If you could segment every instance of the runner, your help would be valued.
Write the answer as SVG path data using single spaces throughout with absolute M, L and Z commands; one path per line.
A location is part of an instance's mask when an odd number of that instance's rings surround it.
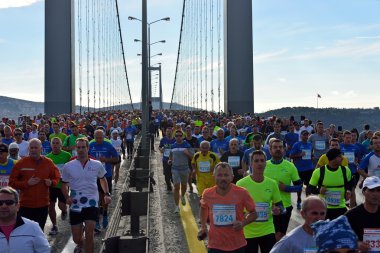
M 111 195 L 109 191 L 109 187 L 105 176 L 107 172 L 101 162 L 89 158 L 88 154 L 89 150 L 88 139 L 80 138 L 76 140 L 77 159 L 71 161 L 65 164 L 62 171 L 62 191 L 68 205 L 70 205 L 70 222 L 73 240 L 77 245 L 73 253 L 79 253 L 83 252 L 83 244 L 86 253 L 93 253 L 94 249 L 94 231 L 96 222 L 98 219 L 98 208 L 99 196 L 98 192 L 97 179 L 99 179 L 101 187 L 104 192 L 104 203 L 108 205 L 111 201 Z M 68 186 L 70 186 L 70 196 L 68 192 Z M 83 229 L 85 234 L 85 241 L 83 235 Z M 83 223 L 86 225 L 83 227 Z
M 233 183 L 237 184 L 236 183 L 236 182 L 244 177 L 245 171 L 242 166 L 242 161 L 244 154 L 243 152 L 239 150 L 239 141 L 235 138 L 234 138 L 229 141 L 229 150 L 223 154 L 221 158 L 220 157 L 220 161 L 225 162 L 226 162 L 230 165 L 233 170 L 234 176 Z
M 20 207 L 18 191 L 10 187 L 4 187 L 0 189 L 0 252 L 29 253 L 50 253 L 50 246 L 44 234 L 37 223 L 19 215 L 18 212 Z
M 122 147 L 121 149 L 122 141 L 119 137 L 120 132 L 116 129 L 111 132 L 111 136 L 110 140 L 113 146 L 117 152 L 119 156 L 119 162 L 113 165 L 113 173 L 114 185 L 116 185 L 118 181 L 119 177 L 119 173 L 121 162 L 121 155 Z
M 324 166 L 328 164 L 329 162 L 327 157 L 326 154 L 323 154 L 319 159 L 317 164 L 317 168 L 323 167 Z M 329 149 L 340 149 L 339 140 L 336 138 L 331 138 L 329 142 Z M 347 167 L 348 165 L 348 160 L 343 154 L 342 157 L 342 161 L 341 166 Z
M 169 157 L 171 150 L 171 145 L 175 143 L 175 138 L 173 138 L 172 130 L 171 128 L 167 128 L 164 136 L 160 141 L 159 147 L 159 151 L 163 154 L 162 160 L 163 168 L 163 173 L 165 177 L 165 182 L 167 187 L 167 191 L 170 192 L 172 191 L 172 178 L 171 165 L 168 163 Z
M 51 186 L 49 189 L 49 199 L 50 201 L 48 213 L 53 226 L 49 232 L 49 235 L 56 235 L 58 232 L 57 222 L 56 218 L 57 214 L 56 215 L 55 205 L 58 198 L 58 206 L 61 211 L 61 220 L 65 220 L 67 216 L 67 210 L 66 201 L 61 190 L 62 183 L 60 179 L 60 182 L 55 186 Z M 50 158 L 60 171 L 62 176 L 62 169 L 65 163 L 69 161 L 71 157 L 70 153 L 66 152 L 67 151 L 62 150 L 62 140 L 58 137 L 53 137 L 51 141 L 52 150 L 53 151 L 46 155 L 47 158 Z
M 314 169 L 313 162 L 313 155 L 312 157 L 313 152 L 312 143 L 308 142 L 309 133 L 306 129 L 301 132 L 301 141 L 297 142 L 294 144 L 290 153 L 290 157 L 295 165 L 298 171 L 298 173 L 301 179 L 303 184 L 307 186 L 309 182 L 312 175 Z M 302 191 L 297 192 L 297 209 L 301 211 L 301 195 Z
M 324 128 L 323 122 L 319 121 L 320 122 L 317 122 L 315 127 L 316 131 L 316 133 L 311 134 L 308 139 L 308 142 L 312 143 L 312 147 L 313 153 L 312 152 L 313 158 L 313 168 L 315 168 L 320 157 L 328 151 L 329 141 L 329 136 L 325 133 Z
M 276 243 L 270 253 L 300 253 L 317 252 L 315 240 L 313 236 L 313 231 L 310 225 L 320 220 L 324 220 L 326 215 L 326 204 L 323 200 L 316 196 L 309 196 L 302 202 L 301 215 L 304 220 L 304 224 L 299 226 L 295 228 L 286 235 L 279 241 Z
M 8 147 L 6 144 L 2 143 L 1 145 L 0 143 L 0 188 L 8 186 L 9 182 L 9 178 L 11 171 L 13 168 L 16 162 L 8 157 Z
M 275 243 L 276 243 L 275 232 L 272 213 L 277 215 L 285 210 L 282 203 L 278 186 L 276 182 L 268 177 L 264 177 L 264 172 L 266 165 L 266 157 L 264 151 L 258 150 L 252 153 L 251 157 L 252 175 L 246 177 L 238 181 L 236 185 L 246 189 L 250 194 L 256 204 L 256 209 L 258 217 L 254 222 L 244 227 L 244 233 L 247 243 L 246 252 L 252 252 L 257 253 L 259 249 L 261 253 L 269 253 Z
M 214 167 L 220 161 L 218 157 L 215 153 L 210 151 L 210 143 L 207 141 L 202 141 L 200 144 L 200 151 L 194 154 L 191 162 L 192 170 L 192 177 L 196 179 L 198 191 L 198 195 L 200 199 L 205 189 L 215 186 L 215 180 L 213 176 Z
M 320 194 L 322 198 L 324 198 L 327 204 L 327 213 L 326 218 L 331 220 L 336 218 L 344 214 L 347 210 L 346 203 L 344 202 L 350 198 L 352 186 L 351 185 L 351 173 L 349 169 L 340 165 L 342 161 L 342 152 L 338 149 L 330 149 L 326 154 L 329 161 L 328 165 L 316 169 L 313 173 L 308 186 L 307 191 L 310 194 Z
M 96 158 L 105 167 L 106 171 L 105 178 L 107 181 L 108 188 L 106 192 L 112 193 L 112 184 L 113 168 L 113 164 L 119 162 L 119 156 L 117 152 L 113 146 L 112 146 L 111 142 L 105 141 L 105 134 L 103 130 L 97 129 L 94 133 L 94 142 L 89 144 L 89 155 Z M 108 228 L 108 204 L 103 202 L 104 198 L 104 193 L 103 188 L 100 183 L 100 180 L 97 181 L 98 185 L 100 204 L 102 208 L 102 212 L 103 216 L 102 222 L 103 228 Z M 96 224 L 96 232 L 100 232 L 100 224 L 98 221 Z
M 133 125 L 131 120 L 129 120 L 125 129 L 124 128 L 124 133 L 125 141 L 127 149 L 127 159 L 132 159 L 133 150 L 134 146 L 135 135 L 138 133 L 138 129 Z
M 267 161 L 266 168 L 264 172 L 264 176 L 268 177 L 276 181 L 280 190 L 281 197 L 286 211 L 282 214 L 274 217 L 274 222 L 276 233 L 276 241 L 280 240 L 286 233 L 289 223 L 291 215 L 293 209 L 291 201 L 291 192 L 297 192 L 302 191 L 302 182 L 298 174 L 297 169 L 294 164 L 288 161 L 283 159 L 284 154 L 284 150 L 283 141 L 275 139 L 271 141 L 270 148 L 272 159 Z
M 244 237 L 243 228 L 255 220 L 257 216 L 254 202 L 246 190 L 231 183 L 233 179 L 233 173 L 232 169 L 227 163 L 221 162 L 215 167 L 214 174 L 216 186 L 205 190 L 202 196 L 200 216 L 201 218 L 201 228 L 198 234 L 198 239 L 203 240 L 207 235 L 207 219 L 210 219 L 208 247 L 210 253 L 220 253 L 224 252 L 245 253 L 245 247 L 247 243 Z M 247 214 L 245 216 L 244 211 L 245 209 Z
M 175 138 L 176 142 L 171 145 L 170 156 L 169 154 L 168 164 L 172 166 L 172 176 L 174 187 L 174 192 L 173 194 L 175 205 L 174 213 L 179 213 L 180 209 L 179 208 L 179 193 L 181 189 L 181 201 L 182 205 L 186 205 L 185 197 L 188 179 L 189 174 L 188 159 L 193 157 L 192 156 L 188 149 L 192 147 L 188 143 L 183 140 L 183 135 L 182 130 L 176 130 L 175 134 Z
M 379 251 L 380 245 L 377 243 L 380 237 L 380 207 L 379 209 L 380 201 L 380 178 L 375 176 L 370 176 L 365 179 L 363 185 L 362 191 L 365 199 L 364 203 L 350 210 L 345 214 L 352 228 L 358 237 L 359 242 L 359 246 L 360 252 Z
M 74 157 L 78 154 L 77 153 L 75 149 L 75 144 L 77 139 L 80 138 L 85 137 L 84 135 L 80 134 L 79 133 L 78 126 L 73 123 L 72 124 L 70 127 L 70 129 L 72 133 L 66 137 L 65 141 L 63 143 L 63 150 L 67 151 L 68 152 Z
M 370 176 L 375 176 L 380 177 L 380 138 L 376 136 L 373 136 L 371 140 L 371 146 L 373 151 L 368 154 L 360 163 L 358 167 L 358 172 L 364 179 Z
M 25 217 L 38 222 L 43 231 L 48 214 L 49 198 L 49 187 L 57 185 L 60 179 L 60 174 L 58 169 L 50 159 L 41 155 L 42 146 L 40 140 L 34 138 L 29 141 L 29 156 L 19 160 L 11 171 L 9 182 L 9 186 L 10 186 L 20 191 L 20 207 L 19 212 L 21 216 Z

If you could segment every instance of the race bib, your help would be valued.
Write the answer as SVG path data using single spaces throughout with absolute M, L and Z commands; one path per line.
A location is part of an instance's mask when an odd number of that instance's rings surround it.
M 316 248 L 305 248 L 303 252 L 304 253 L 317 253 L 318 249 Z
M 169 157 L 171 149 L 164 149 L 164 154 L 163 152 L 164 157 Z
M 229 156 L 228 159 L 228 164 L 232 167 L 239 167 L 240 165 L 240 157 L 238 156 Z
M 233 223 L 236 219 L 236 209 L 235 205 L 231 205 L 215 204 L 212 208 L 214 225 L 217 226 L 232 226 Z
M 132 134 L 128 133 L 126 137 L 127 140 L 132 140 Z
M 380 252 L 380 229 L 370 229 L 365 228 L 364 231 L 363 238 L 363 242 L 365 242 L 369 244 L 370 250 L 367 252 Z
M 348 160 L 349 163 L 354 163 L 355 161 L 355 153 L 353 152 L 345 152 L 344 154 Z
M 77 156 L 77 152 L 75 148 L 73 151 L 72 149 L 72 156 L 74 156 L 72 157 Z
M 315 149 L 318 150 L 324 150 L 326 149 L 326 145 L 325 141 L 316 141 L 315 144 Z
M 311 158 L 311 150 L 307 149 L 303 149 L 302 152 L 304 152 L 304 155 L 302 156 L 302 160 L 310 160 Z
M 258 216 L 256 220 L 254 221 L 259 222 L 264 222 L 268 221 L 268 217 L 269 203 L 263 202 L 258 202 L 256 205 L 256 211 Z
M 341 193 L 340 191 L 327 191 L 325 197 L 326 203 L 331 206 L 338 206 L 340 205 Z
M 4 187 L 8 186 L 9 182 L 9 175 L 0 175 L 0 188 L 3 187 Z
M 209 161 L 205 161 L 207 162 L 200 162 L 198 163 L 199 167 L 199 171 L 202 173 L 206 173 L 210 172 L 210 168 L 211 166 Z
M 157 119 L 155 119 L 155 122 L 158 123 L 160 121 Z
M 116 150 L 119 154 L 121 151 L 121 147 L 115 147 Z
M 62 172 L 64 165 L 65 164 L 56 164 L 56 165 L 59 170 L 62 176 Z

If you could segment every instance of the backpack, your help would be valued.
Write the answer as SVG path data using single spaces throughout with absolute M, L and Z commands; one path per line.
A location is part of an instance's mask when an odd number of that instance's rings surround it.
M 333 186 L 331 187 L 336 187 L 336 188 L 340 187 L 344 187 L 346 192 L 348 188 L 348 182 L 346 174 L 346 167 L 342 166 L 339 167 L 341 168 L 344 180 L 344 185 Z M 321 188 L 324 178 L 325 175 L 326 165 L 322 167 L 320 167 L 320 175 L 317 186 L 318 186 L 319 190 Z

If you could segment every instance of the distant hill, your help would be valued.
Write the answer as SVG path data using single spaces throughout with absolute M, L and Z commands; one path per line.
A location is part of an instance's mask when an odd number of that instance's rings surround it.
M 380 128 L 380 112 L 379 108 L 367 109 L 351 108 L 353 109 L 323 108 L 318 109 L 309 107 L 285 107 L 279 109 L 267 111 L 267 112 L 258 114 L 259 116 L 268 117 L 275 115 L 282 118 L 293 116 L 298 121 L 300 121 L 300 117 L 304 116 L 315 122 L 318 120 L 322 120 L 326 126 L 332 123 L 337 126 L 341 126 L 345 129 L 350 129 L 356 127 L 360 131 L 365 123 L 370 124 L 372 130 Z M 2 96 L 0 96 L 0 118 L 5 117 L 16 119 L 21 114 L 25 114 L 33 116 L 44 112 L 44 102 L 35 102 Z M 135 109 L 139 109 L 142 103 L 134 103 L 133 105 Z M 169 109 L 170 103 L 163 102 L 164 109 Z M 159 107 L 159 102 L 153 102 L 153 108 L 156 109 Z M 173 109 L 180 109 L 182 105 L 173 104 Z M 82 111 L 86 111 L 88 107 L 82 107 Z M 79 112 L 79 106 L 77 106 L 75 111 Z M 89 109 L 93 112 L 93 107 Z M 126 108 L 123 105 L 122 108 Z
M 35 102 L 19 99 L 4 96 L 0 96 L 0 118 L 5 117 L 15 119 L 22 114 L 27 115 L 34 116 L 44 112 L 44 102 Z M 163 109 L 169 109 L 171 103 L 163 102 Z M 136 109 L 140 109 L 142 103 L 133 103 L 133 107 Z M 153 108 L 155 109 L 159 108 L 159 102 L 153 102 Z M 173 104 L 172 109 L 179 109 L 182 107 L 177 104 Z M 121 108 L 125 109 L 131 109 L 130 105 L 121 105 Z M 87 106 L 82 106 L 82 112 L 87 111 Z M 76 108 L 76 112 L 80 112 L 80 108 L 77 104 Z M 90 111 L 94 111 L 92 107 L 90 107 Z
M 329 124 L 334 124 L 337 126 L 341 126 L 345 129 L 357 128 L 360 132 L 364 124 L 369 124 L 371 127 L 371 129 L 380 129 L 380 111 L 378 107 L 371 109 L 366 109 L 352 108 L 348 109 L 328 108 L 322 108 L 318 109 L 309 107 L 286 107 L 278 109 L 272 110 L 259 114 L 260 116 L 269 117 L 275 115 L 282 118 L 288 118 L 293 115 L 296 121 L 300 121 L 301 116 L 304 116 L 314 122 L 320 120 L 325 123 L 325 128 Z

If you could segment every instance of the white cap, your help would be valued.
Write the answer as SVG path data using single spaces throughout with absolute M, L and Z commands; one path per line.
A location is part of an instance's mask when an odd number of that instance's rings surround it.
M 363 184 L 363 188 L 367 188 L 372 189 L 379 187 L 380 187 L 380 178 L 376 176 L 370 176 L 372 177 L 368 177 L 364 180 Z
M 19 149 L 19 147 L 17 143 L 14 142 L 9 145 L 9 149 Z
M 97 124 L 97 123 L 94 119 L 91 123 L 91 125 L 96 126 Z
M 114 133 L 119 134 L 118 129 L 117 131 L 116 129 L 112 131 L 111 134 L 116 134 Z

